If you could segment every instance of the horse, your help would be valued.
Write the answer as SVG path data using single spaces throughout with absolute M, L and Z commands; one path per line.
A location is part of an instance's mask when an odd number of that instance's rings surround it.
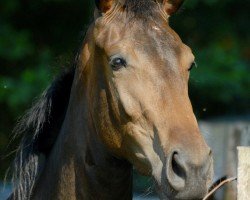
M 206 194 L 213 175 L 213 162 L 211 150 L 200 133 L 195 115 L 188 94 L 188 81 L 190 72 L 195 64 L 195 59 L 190 48 L 182 42 L 180 38 L 169 25 L 169 17 L 175 13 L 184 2 L 180 0 L 96 0 L 93 23 L 89 26 L 72 68 L 65 72 L 52 83 L 37 102 L 19 123 L 15 131 L 18 135 L 22 135 L 22 140 L 13 165 L 14 170 L 13 175 L 14 190 L 9 199 L 18 200 L 36 199 L 43 200 L 71 200 L 75 199 L 92 200 L 127 200 L 132 199 L 132 186 L 133 168 L 143 175 L 152 177 L 159 198 L 163 200 L 188 199 L 202 199 Z

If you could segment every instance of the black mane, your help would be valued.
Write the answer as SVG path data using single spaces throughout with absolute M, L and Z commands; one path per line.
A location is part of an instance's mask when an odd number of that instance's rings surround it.
M 56 140 L 65 117 L 69 101 L 71 89 L 75 71 L 75 67 L 64 72 L 52 82 L 52 83 L 43 93 L 39 100 L 34 105 L 22 118 L 14 130 L 16 136 L 23 137 L 15 159 L 13 166 L 14 175 L 13 176 L 14 191 L 9 199 L 17 199 L 19 200 L 30 199 L 32 190 L 42 168 L 44 159 L 48 156 Z

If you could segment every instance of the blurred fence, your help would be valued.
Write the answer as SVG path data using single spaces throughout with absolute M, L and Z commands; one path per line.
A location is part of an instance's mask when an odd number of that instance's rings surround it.
M 250 120 L 234 119 L 236 120 L 221 120 L 201 121 L 199 122 L 200 128 L 209 145 L 212 149 L 214 158 L 214 163 L 215 179 L 218 179 L 226 175 L 229 177 L 237 176 L 237 146 L 250 146 Z M 225 187 L 219 191 L 218 191 L 216 195 L 216 199 L 221 200 L 233 200 L 237 199 L 237 187 L 236 182 L 229 184 Z

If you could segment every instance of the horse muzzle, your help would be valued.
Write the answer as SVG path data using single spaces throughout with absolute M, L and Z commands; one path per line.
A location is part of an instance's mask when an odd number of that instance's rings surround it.
M 212 180 L 213 172 L 213 162 L 211 150 L 209 152 L 202 161 L 198 162 L 194 159 L 192 160 L 190 156 L 187 155 L 185 151 L 176 150 L 178 151 L 172 151 L 168 157 L 165 166 L 163 167 L 161 185 L 159 189 L 160 197 L 162 199 L 174 200 L 189 199 L 195 200 L 196 199 L 201 199 L 205 196 L 210 185 Z

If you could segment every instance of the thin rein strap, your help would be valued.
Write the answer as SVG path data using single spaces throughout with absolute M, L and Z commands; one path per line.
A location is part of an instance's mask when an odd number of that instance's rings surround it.
M 203 199 L 204 200 L 208 200 L 208 199 L 214 192 L 215 194 L 215 190 L 216 191 L 221 187 L 227 183 L 237 180 L 237 177 L 232 177 L 234 178 L 229 178 L 221 182 L 208 193 Z

